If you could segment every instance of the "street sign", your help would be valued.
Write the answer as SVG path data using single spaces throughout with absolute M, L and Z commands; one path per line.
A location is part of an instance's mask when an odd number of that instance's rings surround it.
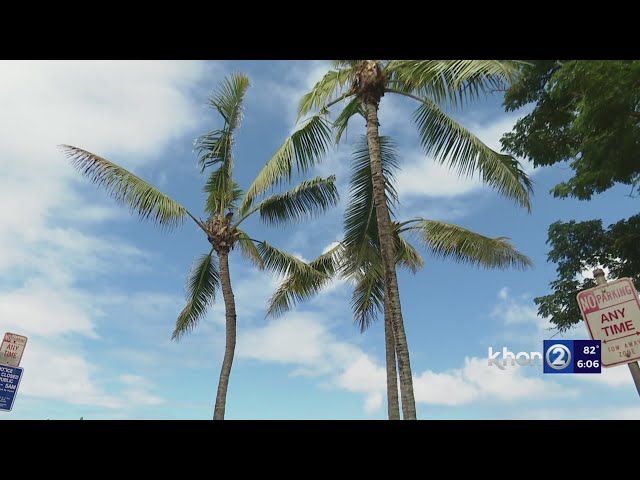
M 15 398 L 21 378 L 23 372 L 23 368 L 0 365 L 0 411 L 11 411 L 14 403 Z
M 580 292 L 577 296 L 578 303 L 592 340 L 601 340 L 601 358 L 603 367 L 610 367 L 633 362 L 640 360 L 640 302 L 632 281 L 628 278 L 621 278 L 615 281 Z
M 27 341 L 27 337 L 8 332 L 4 335 L 2 343 L 0 346 L 0 364 L 8 365 L 17 367 L 20 363 Z

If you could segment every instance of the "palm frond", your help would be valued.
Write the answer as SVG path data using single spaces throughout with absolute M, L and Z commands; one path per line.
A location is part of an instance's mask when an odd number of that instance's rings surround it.
M 394 233 L 396 260 L 396 265 L 407 268 L 413 273 L 415 273 L 424 266 L 424 261 L 417 249 L 401 236 L 397 228 L 396 227 Z
M 240 209 L 240 213 L 244 214 L 250 210 L 255 198 L 284 181 L 291 180 L 294 164 L 299 173 L 304 173 L 314 165 L 320 162 L 331 146 L 331 126 L 322 113 L 312 117 L 287 139 L 280 148 L 262 169 L 248 190 Z
M 349 184 L 349 202 L 344 215 L 344 243 L 350 249 L 353 245 L 364 247 L 366 237 L 377 240 L 378 233 L 375 208 L 373 198 L 373 188 L 368 144 L 366 136 L 362 136 L 355 145 L 352 157 L 352 171 Z M 396 145 L 390 137 L 381 136 L 380 140 L 382 159 L 382 166 L 386 181 L 385 186 L 389 208 L 393 210 L 393 206 L 397 201 L 397 193 L 393 185 L 394 173 L 398 165 Z
M 233 134 L 240 125 L 242 118 L 242 106 L 245 94 L 249 86 L 249 81 L 247 77 L 238 73 L 230 76 L 223 81 L 209 99 L 209 103 L 223 117 L 224 125 L 222 129 L 214 130 L 196 139 L 195 148 L 200 156 L 198 162 L 202 169 L 214 165 L 227 162 L 227 157 L 231 152 L 233 145 Z
M 493 91 L 503 89 L 516 78 L 518 71 L 516 63 L 511 61 L 493 60 L 395 60 L 390 62 L 387 68 L 390 77 L 389 86 L 408 93 L 412 92 L 425 96 L 439 105 L 446 105 L 452 107 L 461 107 L 469 102 Z
M 234 209 L 238 200 L 242 198 L 243 192 L 236 182 L 232 182 L 232 188 L 220 191 L 219 189 L 224 187 L 224 183 L 220 177 L 226 174 L 223 169 L 217 169 L 211 173 L 203 189 L 207 196 L 205 206 L 205 210 L 208 214 L 213 215 L 221 212 L 225 209 Z
M 301 281 L 305 282 L 310 281 L 317 280 L 326 276 L 303 261 L 270 245 L 265 241 L 258 242 L 257 248 L 266 268 L 272 271 L 276 274 L 285 277 L 292 275 L 299 277 Z
M 362 271 L 372 268 L 376 268 L 381 261 L 381 257 L 378 237 L 372 237 L 367 234 L 363 236 L 360 244 L 353 244 L 348 246 L 345 244 L 342 263 L 341 264 L 340 274 L 346 278 L 354 278 Z
M 339 274 L 342 263 L 344 260 L 345 248 L 343 243 L 339 242 L 338 243 L 309 263 L 309 265 L 323 275 L 332 276 Z
M 272 317 L 276 317 L 293 308 L 297 303 L 305 301 L 311 298 L 318 293 L 336 277 L 339 271 L 342 257 L 343 248 L 342 244 L 338 244 L 328 251 L 309 263 L 309 266 L 321 274 L 315 277 L 306 275 L 299 276 L 294 273 L 289 275 L 280 285 L 269 301 L 267 316 Z
M 199 321 L 206 313 L 208 307 L 215 301 L 215 292 L 219 285 L 219 275 L 215 259 L 212 249 L 209 253 L 198 258 L 194 264 L 188 277 L 186 286 L 187 296 L 187 303 L 178 317 L 175 329 L 172 335 L 172 339 L 179 340 L 185 334 L 193 330 Z
M 317 177 L 311 180 L 304 181 L 291 190 L 280 194 L 274 194 L 263 201 L 255 207 L 259 212 L 261 220 L 268 224 L 278 224 L 305 219 L 326 211 L 329 207 L 334 206 L 338 203 L 339 197 L 335 182 L 335 175 L 327 178 Z
M 311 111 L 315 109 L 320 109 L 337 96 L 344 87 L 349 84 L 354 74 L 354 68 L 348 65 L 347 68 L 340 68 L 337 70 L 330 70 L 325 75 L 312 89 L 312 90 L 301 98 L 298 108 L 298 120 Z
M 264 269 L 264 263 L 256 246 L 254 241 L 243 231 L 237 228 L 236 229 L 236 233 L 237 237 L 238 245 L 243 256 L 254 264 L 254 265 L 260 269 Z
M 224 209 L 228 207 L 227 201 L 234 196 L 233 191 L 234 187 L 233 176 L 234 160 L 233 156 L 234 138 L 234 132 L 239 127 L 242 116 L 242 104 L 250 82 L 247 77 L 241 74 L 235 74 L 224 80 L 210 98 L 210 103 L 224 119 L 224 125 L 222 129 L 210 132 L 198 138 L 195 145 L 199 158 L 198 162 L 203 172 L 208 167 L 217 165 L 218 169 L 211 174 L 208 181 L 209 191 L 209 197 L 216 197 L 210 199 L 209 203 L 219 205 L 218 212 L 222 213 Z
M 376 320 L 377 314 L 383 312 L 384 304 L 384 275 L 380 264 L 374 267 L 368 268 L 362 271 L 354 277 L 355 285 L 351 301 L 351 306 L 354 316 L 354 321 L 363 333 Z
M 503 269 L 510 268 L 525 269 L 532 266 L 531 259 L 516 250 L 506 237 L 490 238 L 481 235 L 459 226 L 452 224 L 438 221 L 419 219 L 411 226 L 405 228 L 417 233 L 419 238 L 436 257 L 449 258 L 459 262 L 466 263 L 487 268 L 494 268 Z
M 97 155 L 82 149 L 67 145 L 59 146 L 63 152 L 70 160 L 73 166 L 98 187 L 105 189 L 115 201 L 127 207 L 143 220 L 148 220 L 167 229 L 175 228 L 183 223 L 185 216 L 189 215 L 195 220 L 193 216 L 180 204 L 167 195 L 127 170 Z
M 433 155 L 436 161 L 453 169 L 460 177 L 470 177 L 477 172 L 484 183 L 495 189 L 502 195 L 513 200 L 530 211 L 531 207 L 529 196 L 532 190 L 532 183 L 517 160 L 509 155 L 498 153 L 491 149 L 472 133 L 444 112 L 430 100 L 425 100 L 423 104 L 418 108 L 414 115 L 422 145 L 426 153 Z
M 354 97 L 342 110 L 341 112 L 333 123 L 335 134 L 336 143 L 339 143 L 343 135 L 347 129 L 349 120 L 355 115 L 358 114 L 365 118 L 366 118 L 366 113 L 361 101 L 358 97 Z
M 232 134 L 229 129 L 218 129 L 206 133 L 197 138 L 194 143 L 194 149 L 198 156 L 197 162 L 201 169 L 201 174 L 206 168 L 217 165 L 223 162 L 227 153 L 231 150 L 231 145 L 233 141 Z
M 247 91 L 250 85 L 248 77 L 241 73 L 234 73 L 223 81 L 209 99 L 210 105 L 218 111 L 228 125 L 228 129 L 232 131 L 238 127 L 242 118 L 242 104 Z

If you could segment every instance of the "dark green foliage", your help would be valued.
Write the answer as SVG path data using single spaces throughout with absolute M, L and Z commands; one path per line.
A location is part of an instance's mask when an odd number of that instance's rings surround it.
M 533 103 L 533 110 L 517 122 L 513 130 L 502 138 L 503 148 L 512 154 L 532 160 L 535 166 L 548 166 L 567 161 L 574 175 L 568 180 L 555 186 L 551 192 L 559 198 L 573 197 L 582 200 L 590 200 L 594 194 L 603 192 L 617 184 L 630 185 L 632 194 L 640 178 L 640 61 L 619 60 L 536 60 L 521 66 L 521 78 L 510 87 L 505 96 L 504 105 L 509 112 Z M 593 278 L 582 279 L 579 275 L 600 265 L 610 270 L 609 278 L 632 277 L 637 286 L 640 272 L 640 217 L 635 216 L 604 228 L 600 219 L 582 222 L 556 222 L 549 227 L 548 243 L 551 247 L 548 260 L 558 264 L 558 277 L 550 285 L 552 293 L 535 299 L 540 315 L 548 317 L 563 332 L 582 320 L 575 295 L 581 290 L 595 286 Z
M 610 278 L 631 277 L 638 290 L 640 287 L 640 215 L 636 215 L 626 220 L 622 220 L 604 229 L 601 220 L 593 220 L 582 222 L 556 222 L 549 227 L 549 243 L 552 247 L 548 257 L 549 261 L 557 263 L 558 278 L 551 283 L 552 293 L 534 300 L 538 306 L 540 315 L 547 317 L 563 332 L 582 320 L 576 299 L 578 291 L 595 286 L 593 278 L 579 279 L 580 273 L 591 270 L 597 264 L 610 270 Z
M 640 178 L 640 61 L 584 60 L 535 60 L 522 67 L 522 77 L 506 92 L 504 104 L 507 110 L 511 111 L 535 102 L 533 111 L 518 121 L 513 130 L 502 138 L 503 147 L 512 154 L 531 159 L 536 166 L 547 166 L 568 160 L 575 174 L 571 179 L 554 187 L 552 193 L 559 198 L 569 196 L 584 200 L 590 199 L 593 194 L 602 192 L 619 183 L 635 186 Z

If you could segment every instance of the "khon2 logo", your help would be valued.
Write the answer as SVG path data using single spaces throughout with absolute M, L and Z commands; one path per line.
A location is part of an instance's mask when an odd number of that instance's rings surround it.
M 488 365 L 497 367 L 502 370 L 509 366 L 542 365 L 544 374 L 577 373 L 601 373 L 601 340 L 543 340 L 543 352 L 511 352 L 506 346 L 495 352 L 491 346 L 488 351 Z
M 601 373 L 601 340 L 544 340 L 544 374 L 571 373 Z

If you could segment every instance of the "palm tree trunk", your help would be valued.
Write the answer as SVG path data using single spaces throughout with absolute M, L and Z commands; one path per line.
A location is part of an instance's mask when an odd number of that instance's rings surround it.
M 216 420 L 224 420 L 227 392 L 230 374 L 234 357 L 236 342 L 236 316 L 234 295 L 232 291 L 228 259 L 228 252 L 223 250 L 218 252 L 220 263 L 220 278 L 225 307 L 226 327 L 226 336 L 225 351 L 219 380 L 213 419 Z
M 387 386 L 388 414 L 389 420 L 400 420 L 400 412 L 398 392 L 398 382 L 396 364 L 395 341 L 388 302 L 384 301 L 384 308 L 385 341 L 386 353 L 386 364 Z
M 389 303 L 392 323 L 396 344 L 396 348 L 400 378 L 400 386 L 403 416 L 404 420 L 416 420 L 416 411 L 408 346 L 402 317 L 395 263 L 394 246 L 392 232 L 392 226 L 385 193 L 385 179 L 383 174 L 378 124 L 378 101 L 367 101 L 367 136 L 371 166 L 373 190 L 373 196 L 377 220 L 381 253 L 384 268 L 385 288 L 385 303 Z

